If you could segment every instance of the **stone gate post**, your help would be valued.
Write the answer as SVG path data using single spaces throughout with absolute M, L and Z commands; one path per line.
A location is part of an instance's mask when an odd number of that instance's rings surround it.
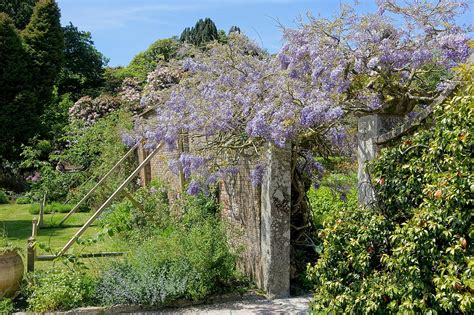
M 291 147 L 283 148 L 278 148 L 273 145 L 268 144 L 265 156 L 267 163 L 263 178 L 261 190 L 261 258 L 263 288 L 267 293 L 270 298 L 289 297 L 290 289 L 290 226 L 291 204 Z
M 367 171 L 366 166 L 367 162 L 373 160 L 377 155 L 379 148 L 376 142 L 376 138 L 392 129 L 403 120 L 403 116 L 399 115 L 378 114 L 371 115 L 360 117 L 358 121 L 358 150 L 357 154 L 358 160 L 358 200 L 360 205 L 367 205 L 375 201 L 375 197 L 371 182 L 370 175 Z

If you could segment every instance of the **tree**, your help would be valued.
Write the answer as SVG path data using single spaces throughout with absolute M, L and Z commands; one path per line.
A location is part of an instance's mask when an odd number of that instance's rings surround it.
M 33 8 L 38 0 L 0 0 L 0 12 L 3 12 L 10 16 L 14 22 L 16 27 L 21 30 L 25 28 L 28 23 L 33 12 Z
M 122 69 L 126 76 L 132 76 L 141 80 L 145 80 L 148 73 L 154 71 L 160 62 L 168 62 L 172 59 L 176 57 L 179 46 L 179 42 L 172 38 L 167 39 L 162 39 L 158 40 L 149 46 L 145 51 L 138 54 L 134 58 L 130 63 L 127 68 Z
M 53 0 L 39 0 L 34 9 L 30 22 L 22 32 L 22 36 L 24 39 L 28 54 L 32 62 L 31 71 L 34 76 L 36 85 L 35 90 L 38 99 L 37 110 L 37 114 L 40 115 L 51 98 L 54 85 L 58 75 L 61 70 L 64 59 L 64 40 L 63 31 L 60 24 L 60 11 L 57 3 Z
M 218 30 L 218 42 L 222 44 L 224 44 L 228 43 L 228 39 L 226 34 L 224 30 L 220 29 L 222 30 Z
M 64 56 L 65 62 L 58 79 L 59 94 L 72 93 L 74 99 L 79 98 L 84 90 L 97 88 L 101 86 L 103 82 L 104 67 L 108 61 L 94 46 L 90 32 L 81 31 L 71 23 L 63 28 L 64 38 Z
M 193 44 L 197 46 L 202 46 L 207 43 L 219 39 L 219 36 L 217 28 L 214 22 L 209 18 L 201 19 L 196 23 L 194 27 L 190 28 L 185 28 L 180 37 L 180 42 L 185 42 Z
M 4 13 L 0 13 L 0 61 L 0 85 L 1 89 L 0 98 L 0 156 L 3 160 L 17 157 L 19 146 L 27 140 L 34 132 L 35 120 L 34 96 L 31 91 L 32 90 L 31 83 L 32 78 L 23 44 L 11 18 Z
M 241 33 L 241 29 L 237 26 L 232 26 L 229 30 L 228 34 L 230 34 L 234 32 L 236 32 Z

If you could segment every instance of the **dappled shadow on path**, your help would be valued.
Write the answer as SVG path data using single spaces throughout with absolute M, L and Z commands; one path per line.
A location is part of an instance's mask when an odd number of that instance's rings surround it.
M 221 303 L 210 305 L 203 305 L 185 308 L 172 308 L 154 311 L 130 313 L 135 315 L 166 314 L 211 314 L 215 315 L 222 314 L 230 314 L 234 315 L 241 314 L 257 314 L 261 315 L 280 314 L 309 314 L 309 306 L 310 296 L 304 296 L 302 297 L 295 297 L 283 299 L 269 300 L 253 297 L 239 301 Z

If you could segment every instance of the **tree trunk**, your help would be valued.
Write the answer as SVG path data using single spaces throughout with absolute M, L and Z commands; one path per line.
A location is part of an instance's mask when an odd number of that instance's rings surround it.
M 301 288 L 307 264 L 316 262 L 317 254 L 315 250 L 315 245 L 312 239 L 315 234 L 315 230 L 312 219 L 311 208 L 307 194 L 311 186 L 311 180 L 301 173 L 296 166 L 297 160 L 294 155 L 292 162 L 292 170 L 291 213 L 291 273 L 292 287 Z

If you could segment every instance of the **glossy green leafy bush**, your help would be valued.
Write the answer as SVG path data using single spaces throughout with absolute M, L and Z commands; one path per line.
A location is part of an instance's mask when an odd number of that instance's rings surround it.
M 223 227 L 214 211 L 216 205 L 202 197 L 193 197 L 188 199 L 183 207 L 184 213 L 181 217 L 176 219 L 164 229 L 159 229 L 152 238 L 135 246 L 135 250 L 131 253 L 125 261 L 112 264 L 110 268 L 102 273 L 98 287 L 98 296 L 103 304 L 131 304 L 162 305 L 179 298 L 199 300 L 212 293 L 227 287 L 233 281 L 235 274 L 235 258 L 229 251 Z
M 77 307 L 93 305 L 95 294 L 95 279 L 89 275 L 75 271 L 49 271 L 47 272 L 36 272 L 29 275 L 26 293 L 28 297 L 27 301 L 29 306 L 29 310 L 36 312 L 56 311 L 67 310 Z
M 472 240 L 474 236 L 473 210 L 473 197 L 474 187 L 472 167 L 473 155 L 473 105 L 474 101 L 472 81 L 474 72 L 472 66 L 465 65 L 461 72 L 465 82 L 450 100 L 435 109 L 433 125 L 404 138 L 392 147 L 384 149 L 371 167 L 379 206 L 371 209 L 352 207 L 338 213 L 321 233 L 324 240 L 324 249 L 321 259 L 313 266 L 308 267 L 308 275 L 314 282 L 315 293 L 312 305 L 314 311 L 326 311 L 339 313 L 470 313 L 474 311 L 474 282 L 472 278 L 474 263 Z
M 4 315 L 12 314 L 14 309 L 12 300 L 8 298 L 0 298 L 0 314 L 6 314 Z

